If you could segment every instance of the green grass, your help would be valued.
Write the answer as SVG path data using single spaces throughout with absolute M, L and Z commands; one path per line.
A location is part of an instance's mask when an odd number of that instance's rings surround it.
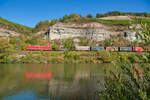
M 0 19 L 0 24 L 7 26 L 7 28 L 17 32 L 26 33 L 31 33 L 32 32 L 32 28 L 22 25 L 12 22 L 2 18 L 1 16 Z
M 99 22 L 104 24 L 113 25 L 120 25 L 125 26 L 129 25 L 129 20 L 106 20 L 100 19 Z
M 147 23 L 148 26 L 150 26 L 150 19 L 142 18 L 136 18 L 135 20 L 134 18 L 134 23 L 140 23 L 138 24 L 143 23 Z

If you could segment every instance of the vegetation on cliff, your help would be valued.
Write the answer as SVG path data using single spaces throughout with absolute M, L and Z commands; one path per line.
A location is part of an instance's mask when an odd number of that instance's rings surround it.
M 54 19 L 50 21 L 48 20 L 44 21 L 40 21 L 35 27 L 36 28 L 32 28 L 22 25 L 12 22 L 0 17 L 0 26 L 9 30 L 16 31 L 16 32 L 28 34 L 33 32 L 34 33 L 41 31 L 47 31 L 49 27 L 59 22 L 65 23 L 72 22 L 81 23 L 94 22 L 98 22 L 109 25 L 117 25 L 126 26 L 130 25 L 130 21 L 128 20 L 110 20 L 98 19 L 102 17 L 113 16 L 119 16 L 123 15 L 126 16 L 128 15 L 133 16 L 137 17 L 135 16 L 140 16 L 140 18 L 137 18 L 136 23 L 148 23 L 149 26 L 150 24 L 150 19 L 149 19 L 145 17 L 150 17 L 150 14 L 148 13 L 127 13 L 123 12 L 113 11 L 114 12 L 110 12 L 103 14 L 98 13 L 96 16 L 96 17 L 91 15 L 91 14 L 86 15 L 88 16 L 82 16 L 79 14 L 74 14 L 66 15 L 62 18 L 58 19 Z
M 150 13 L 127 13 L 123 12 L 113 11 L 114 12 L 110 12 L 103 14 L 98 13 L 96 16 L 96 17 L 91 15 L 91 14 L 86 15 L 88 16 L 82 16 L 79 14 L 75 14 L 65 15 L 63 18 L 51 20 L 52 21 L 46 21 L 48 20 L 41 22 L 39 22 L 33 30 L 34 30 L 34 32 L 42 31 L 48 29 L 48 27 L 53 25 L 59 22 L 65 23 L 70 22 L 82 23 L 93 22 L 98 22 L 108 25 L 117 25 L 126 26 L 130 25 L 130 21 L 128 20 L 109 20 L 99 19 L 99 18 L 111 16 L 126 16 L 130 15 L 131 16 L 138 17 L 136 21 L 133 20 L 135 24 L 136 23 L 148 23 L 149 26 L 150 24 L 150 19 L 145 17 L 150 17 Z
M 22 33 L 27 34 L 32 33 L 32 28 L 22 25 L 12 22 L 2 18 L 1 16 L 0 18 L 0 27 L 10 30 L 20 33 Z
M 145 17 L 150 17 L 150 13 L 145 13 L 147 12 L 141 13 L 125 12 L 115 11 L 111 11 L 113 12 L 109 12 L 104 14 L 97 13 L 96 17 L 98 18 L 110 16 L 130 16 L 128 15 L 132 16 L 136 16 Z

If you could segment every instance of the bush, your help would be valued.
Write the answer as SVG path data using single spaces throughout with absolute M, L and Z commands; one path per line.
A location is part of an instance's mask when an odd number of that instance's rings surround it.
M 57 50 L 59 49 L 57 48 L 59 48 L 57 44 L 52 44 L 52 49 Z
M 75 49 L 75 45 L 73 39 L 71 38 L 69 38 L 63 41 L 63 48 L 68 48 L 66 49 L 74 50 Z
M 102 63 L 110 63 L 112 61 L 110 53 L 107 51 L 97 51 L 97 57 L 98 55 L 97 60 L 100 60 L 104 62 Z
M 82 46 L 90 46 L 91 44 L 91 39 L 90 39 L 86 37 L 81 37 L 79 38 L 80 40 L 79 45 Z
M 64 59 L 71 60 L 79 60 L 80 58 L 80 56 L 77 52 L 73 51 L 74 52 L 65 51 L 64 54 Z
M 150 86 L 150 79 L 149 75 L 150 75 L 149 71 L 150 71 L 149 65 L 143 65 L 139 66 L 138 64 L 132 65 L 134 64 L 130 64 L 127 62 L 125 62 L 120 65 L 121 66 L 116 66 L 115 69 L 115 71 L 109 71 L 105 70 L 105 73 L 106 75 L 104 79 L 105 79 L 105 83 L 104 84 L 105 90 L 100 92 L 99 93 L 100 98 L 103 98 L 105 100 L 149 100 L 150 96 L 150 90 L 149 92 Z

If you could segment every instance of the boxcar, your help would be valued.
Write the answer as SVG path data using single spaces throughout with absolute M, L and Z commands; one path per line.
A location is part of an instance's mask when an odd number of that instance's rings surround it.
M 98 51 L 105 50 L 105 47 L 96 46 L 92 46 L 94 47 L 91 47 L 91 51 Z
M 75 50 L 80 51 L 90 51 L 90 46 L 75 46 Z
M 119 47 L 119 51 L 126 52 L 132 52 L 132 47 Z
M 118 47 L 106 47 L 106 50 L 109 51 L 119 51 Z
M 133 47 L 133 51 L 138 52 L 143 52 L 145 50 L 141 47 Z
M 28 46 L 27 45 L 26 50 L 33 51 L 51 51 L 53 49 L 49 46 Z

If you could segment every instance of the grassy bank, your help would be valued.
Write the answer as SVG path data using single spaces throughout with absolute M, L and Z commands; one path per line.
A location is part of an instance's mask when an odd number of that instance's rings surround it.
M 36 51 L 34 52 L 22 52 L 7 56 L 0 60 L 0 63 L 117 63 L 125 61 L 131 63 L 149 63 L 150 61 L 150 54 L 148 53 L 127 52 L 110 52 L 106 51 L 88 52 L 71 51 L 59 52 L 53 51 L 51 52 L 47 51 L 42 51 L 36 52 Z

